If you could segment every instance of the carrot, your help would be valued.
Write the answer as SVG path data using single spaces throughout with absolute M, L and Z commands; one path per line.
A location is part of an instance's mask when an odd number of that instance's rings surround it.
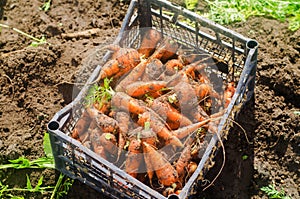
M 193 174 L 196 170 L 198 166 L 197 163 L 196 163 L 192 161 L 190 162 L 189 162 L 187 166 L 188 174 L 189 176 Z
M 142 161 L 143 161 L 143 157 L 141 151 L 141 142 L 136 139 L 131 139 L 128 149 L 128 153 L 125 162 L 125 172 L 132 176 L 132 177 L 137 178 L 139 172 L 139 168 Z
M 94 82 L 98 82 L 103 79 L 107 77 L 111 77 L 116 74 L 120 71 L 120 67 L 121 67 L 118 62 L 118 60 L 114 59 L 107 61 L 102 67 L 98 77 Z
M 116 138 L 113 134 L 109 133 L 104 133 L 98 138 L 95 139 L 99 139 L 99 142 L 101 146 L 103 146 L 104 149 L 112 155 L 115 156 L 117 152 L 117 146 L 116 148 L 117 143 Z
M 175 167 L 179 177 L 179 186 L 182 187 L 183 185 L 186 174 L 186 169 L 191 159 L 191 146 L 189 143 L 183 150 L 179 158 L 176 163 L 176 165 Z
M 116 120 L 100 112 L 96 109 L 94 108 L 87 108 L 87 111 L 92 119 L 95 119 L 96 122 L 98 127 L 104 132 L 109 133 L 113 133 L 117 132 L 119 128 L 118 123 Z
M 128 113 L 124 112 L 118 112 L 115 114 L 115 118 L 118 123 L 119 128 L 118 143 L 118 153 L 117 160 L 118 160 L 121 154 L 124 149 L 125 144 L 126 142 L 125 138 L 127 134 L 129 129 L 130 115 Z
M 111 102 L 112 106 L 116 107 L 118 109 L 132 113 L 136 114 L 140 114 L 144 113 L 147 109 L 147 108 L 143 101 L 133 98 L 126 94 L 122 92 L 117 92 L 112 98 Z
M 171 37 L 168 37 L 164 38 L 153 54 L 152 53 L 151 57 L 159 59 L 164 63 L 168 60 L 176 56 L 176 53 L 179 47 L 177 42 L 170 38 Z
M 106 78 L 114 76 L 117 78 L 120 77 L 125 74 L 130 70 L 140 63 L 140 56 L 137 50 L 129 48 L 118 48 L 115 53 L 113 54 L 112 58 L 103 65 L 98 77 L 94 82 L 98 82 L 103 79 Z M 116 48 L 118 47 L 113 46 L 112 48 Z
M 104 148 L 101 144 L 100 142 L 100 138 L 102 133 L 94 129 L 94 130 L 89 133 L 90 135 L 90 139 L 92 147 L 94 152 L 100 156 L 105 159 L 107 159 L 107 158 Z
M 95 146 L 94 148 L 94 152 L 100 156 L 101 157 L 105 159 L 107 159 L 108 158 L 105 150 L 103 146 Z
M 95 102 L 93 105 L 99 112 L 104 113 L 104 114 L 108 112 L 111 107 L 110 106 L 110 102 L 108 102 L 104 99 L 102 98 L 101 102 Z
M 143 152 L 147 154 L 149 157 L 149 159 L 154 170 L 159 181 L 159 183 L 165 186 L 169 186 L 173 184 L 174 183 L 178 182 L 178 175 L 175 169 L 159 152 L 153 148 L 154 147 L 145 142 L 143 142 Z
M 196 107 L 190 110 L 189 115 L 191 118 L 193 122 L 200 122 L 205 120 L 210 117 L 208 115 L 205 111 L 204 111 L 202 107 L 198 104 L 197 106 L 196 104 Z
M 172 135 L 172 134 L 168 129 L 155 115 L 150 113 L 151 112 L 145 112 L 139 116 L 138 123 L 140 126 L 144 126 L 146 121 L 150 123 L 150 127 L 152 128 L 154 132 L 156 132 L 158 137 L 162 138 L 166 143 L 167 144 L 171 144 L 174 146 L 182 147 L 183 146 L 181 142 L 176 136 Z
M 140 81 L 136 81 L 138 82 L 135 82 L 126 86 L 125 92 L 130 96 L 135 97 L 140 97 L 150 92 L 150 93 L 154 93 L 162 89 L 163 88 L 165 88 L 167 83 L 163 81 L 150 81 L 146 82 Z
M 116 91 L 120 92 L 125 90 L 126 86 L 133 82 L 137 81 L 140 77 L 141 78 L 144 72 L 147 65 L 147 64 L 151 63 L 150 62 L 149 58 L 148 60 L 143 60 L 127 74 L 127 76 L 119 82 L 115 89 Z
M 162 75 L 165 70 L 165 68 L 163 64 L 159 59 L 154 58 L 150 58 L 148 59 L 152 59 L 146 66 L 145 71 L 142 78 L 142 81 L 160 80 L 164 80 L 163 79 Z
M 210 96 L 216 98 L 220 98 L 219 94 L 215 91 L 214 90 L 212 86 L 206 83 L 201 83 L 203 84 L 199 84 L 195 85 L 195 91 L 197 95 L 199 98 L 199 100 L 202 100 L 208 96 Z
M 179 59 L 172 59 L 168 61 L 167 61 L 165 65 L 166 70 L 166 74 L 170 76 L 170 75 L 174 75 L 177 71 L 181 70 L 184 66 L 182 61 Z
M 192 124 L 188 126 L 182 127 L 178 129 L 173 131 L 172 134 L 176 136 L 177 138 L 181 139 L 187 136 L 199 128 L 203 126 L 212 120 L 209 118 L 207 119 L 197 123 Z
M 236 89 L 235 90 L 234 82 L 229 82 L 226 87 L 225 91 L 224 92 L 224 104 L 225 108 L 228 107 L 229 104 L 234 94 Z
M 188 112 L 198 104 L 198 100 L 195 92 L 194 89 L 190 83 L 182 82 L 181 82 L 174 86 L 174 90 L 175 92 L 180 105 L 181 111 L 183 114 L 187 114 L 185 113 Z
M 149 179 L 149 184 L 150 182 L 151 188 L 153 186 L 152 181 L 154 175 L 154 171 L 155 172 L 151 163 L 151 161 L 148 153 L 144 153 L 144 159 L 146 166 L 147 175 Z
M 153 29 L 147 29 L 145 33 L 141 42 L 141 44 L 138 50 L 138 52 L 144 56 L 146 58 L 150 56 L 154 51 L 157 44 L 162 38 L 162 35 L 157 30 Z
M 146 126 L 145 129 L 144 129 L 141 131 L 139 137 L 140 135 L 140 139 L 142 142 L 146 142 L 151 145 L 156 146 L 157 138 L 156 133 L 150 128 L 151 129 L 146 129 Z
M 164 118 L 165 117 L 166 117 L 168 121 L 179 126 L 187 126 L 193 123 L 186 117 L 180 113 L 173 107 L 167 102 L 164 102 L 164 103 L 156 99 L 152 102 L 151 107 L 151 109 L 155 112 L 157 113 Z
M 80 139 L 78 138 L 85 133 L 89 126 L 92 119 L 90 118 L 89 114 L 85 111 L 84 111 L 79 119 L 76 124 L 72 132 L 72 138 L 76 139 Z

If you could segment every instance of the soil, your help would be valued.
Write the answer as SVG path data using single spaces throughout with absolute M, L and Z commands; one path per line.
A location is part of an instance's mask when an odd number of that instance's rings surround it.
M 1 0 L 0 5 L 0 23 L 10 25 L 38 38 L 44 36 L 51 45 L 43 44 L 36 47 L 29 46 L 32 42 L 29 38 L 17 33 L 11 29 L 2 28 L 0 38 L 0 138 L 0 164 L 6 164 L 10 160 L 23 156 L 32 160 L 44 156 L 43 147 L 43 139 L 47 124 L 54 114 L 69 103 L 78 92 L 81 86 L 74 86 L 73 82 L 78 82 L 79 76 L 84 82 L 83 71 L 86 78 L 98 62 L 95 55 L 104 45 L 112 42 L 118 33 L 128 7 L 128 1 L 80 0 L 73 1 L 67 0 L 53 1 L 50 10 L 46 12 L 40 9 L 43 4 L 43 0 Z M 226 160 L 224 169 L 213 185 L 203 192 L 199 193 L 196 198 L 268 198 L 259 188 L 273 183 L 279 191 L 281 187 L 290 198 L 300 198 L 300 171 L 300 117 L 299 113 L 300 109 L 300 30 L 294 32 L 288 31 L 288 23 L 269 19 L 257 17 L 228 27 L 259 42 L 258 64 L 254 99 L 242 111 L 237 121 L 245 130 L 250 143 L 248 143 L 244 132 L 236 124 L 225 142 Z M 44 186 L 54 186 L 59 173 L 50 169 L 34 169 L 18 170 L 10 169 L 0 171 L 0 178 L 2 183 L 11 186 L 26 187 L 26 172 L 34 185 L 44 175 Z M 105 198 L 99 193 L 75 180 L 66 198 Z M 217 173 L 222 161 L 222 153 L 217 153 L 215 168 L 208 172 L 206 177 L 210 182 Z M 63 34 L 83 31 L 96 28 L 96 32 L 85 37 L 69 38 Z M 49 198 L 49 194 L 31 194 L 23 195 L 27 198 Z M 86 72 L 86 65 L 90 66 Z

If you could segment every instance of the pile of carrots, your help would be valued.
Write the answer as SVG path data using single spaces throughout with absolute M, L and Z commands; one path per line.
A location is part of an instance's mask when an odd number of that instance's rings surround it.
M 103 158 L 113 163 L 135 178 L 166 196 L 173 193 L 178 194 L 195 170 L 201 158 L 201 151 L 205 150 L 204 145 L 205 135 L 209 132 L 216 133 L 218 123 L 235 92 L 235 85 L 231 82 L 220 92 L 216 92 L 205 70 L 209 66 L 206 61 L 210 56 L 197 55 L 184 53 L 181 46 L 171 38 L 162 35 L 154 29 L 148 29 L 144 34 L 138 49 L 124 48 L 114 45 L 108 47 L 112 52 L 111 58 L 103 66 L 97 79 L 93 82 L 102 88 L 94 91 L 95 96 L 101 96 L 100 98 L 96 98 L 86 105 L 72 132 L 71 136 Z M 213 114 L 211 110 L 217 110 Z

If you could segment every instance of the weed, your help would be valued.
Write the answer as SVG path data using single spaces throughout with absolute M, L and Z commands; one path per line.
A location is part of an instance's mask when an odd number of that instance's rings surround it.
M 45 2 L 40 9 L 46 12 L 50 9 L 51 5 L 51 0 L 49 0 L 45 1 Z
M 15 187 L 11 188 L 7 185 L 4 185 L 0 180 L 0 198 L 22 199 L 25 197 L 17 196 L 10 193 L 15 192 L 25 192 L 46 193 L 44 192 L 52 193 L 51 199 L 57 198 L 55 199 L 61 198 L 68 193 L 69 190 L 73 183 L 73 180 L 64 176 L 63 174 L 60 174 L 55 186 L 56 187 L 50 186 L 42 187 L 43 180 L 43 176 L 40 177 L 36 186 L 34 188 L 32 185 L 30 179 L 28 175 L 26 175 L 26 187 L 22 188 L 17 188 Z M 45 132 L 44 136 L 43 145 L 46 156 L 31 161 L 24 157 L 20 157 L 14 160 L 9 160 L 9 164 L 0 165 L 0 169 L 7 169 L 11 168 L 16 169 L 21 169 L 28 168 L 32 169 L 41 168 L 41 169 L 48 168 L 53 169 L 55 168 L 54 159 L 52 152 L 49 134 Z
M 4 28 L 11 29 L 16 32 L 33 40 L 31 44 L 30 45 L 30 46 L 34 46 L 35 47 L 42 44 L 45 44 L 52 45 L 48 42 L 47 42 L 45 37 L 43 35 L 41 39 L 39 39 L 22 31 L 16 28 L 12 27 L 8 26 L 10 25 L 2 24 L 0 22 L 0 28 Z
M 103 104 L 104 103 L 111 100 L 112 96 L 113 94 L 114 96 L 114 92 L 110 85 L 113 79 L 111 78 L 112 79 L 105 78 L 103 84 L 103 86 L 100 86 L 96 84 L 93 85 L 89 91 L 85 99 L 85 103 L 88 107 L 89 106 L 95 103 L 98 103 L 101 108 Z
M 43 176 L 40 177 L 36 186 L 34 188 L 32 185 L 30 179 L 28 175 L 26 175 L 26 187 L 22 188 L 13 187 L 11 188 L 10 189 L 8 185 L 1 184 L 3 183 L 0 180 L 0 198 L 4 198 L 4 196 L 11 198 L 22 198 L 24 197 L 16 196 L 15 196 L 9 193 L 14 192 L 25 192 L 40 193 L 51 192 L 52 189 L 53 191 L 53 187 L 51 186 L 42 187 L 43 180 Z
M 243 155 L 242 158 L 242 160 L 247 160 L 248 159 L 248 155 Z
M 290 199 L 290 197 L 286 196 L 284 190 L 282 189 L 281 191 L 277 191 L 275 187 L 273 186 L 275 185 L 267 185 L 269 186 L 262 187 L 260 190 L 264 191 L 268 196 L 269 198 L 276 199 Z
M 205 14 L 205 16 L 221 24 L 228 24 L 234 22 L 242 21 L 246 21 L 250 16 L 261 16 L 270 17 L 282 21 L 288 18 L 289 24 L 289 30 L 295 31 L 300 28 L 300 2 L 297 0 L 284 0 L 280 1 L 276 0 L 230 0 L 232 1 L 224 0 L 215 0 L 213 1 L 209 0 L 205 0 L 208 4 L 210 8 L 208 13 Z

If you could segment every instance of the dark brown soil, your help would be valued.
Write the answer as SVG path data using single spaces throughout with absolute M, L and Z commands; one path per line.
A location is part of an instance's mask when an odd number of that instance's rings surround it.
M 104 45 L 113 41 L 118 32 L 128 6 L 128 2 L 113 0 L 108 1 L 100 0 L 52 1 L 51 9 L 47 12 L 38 9 L 43 5 L 43 0 L 25 0 L 21 1 L 3 0 L 0 3 L 0 23 L 9 25 L 39 38 L 44 35 L 52 46 L 44 44 L 37 47 L 29 47 L 31 40 L 10 29 L 2 28 L 0 34 L 0 143 L 0 163 L 5 164 L 9 160 L 24 156 L 33 159 L 43 156 L 43 137 L 47 124 L 53 115 L 72 100 L 72 95 L 76 94 L 79 88 L 73 86 L 72 82 L 78 81 L 77 77 L 81 77 L 84 68 L 88 65 L 92 68 L 96 66 L 98 60 L 93 55 Z M 241 113 L 238 122 L 246 130 L 248 138 L 252 144 L 247 142 L 245 135 L 240 128 L 235 126 L 225 143 L 226 155 L 226 164 L 220 176 L 211 187 L 196 197 L 215 198 L 266 198 L 265 194 L 260 191 L 261 187 L 273 183 L 280 191 L 282 187 L 290 198 L 300 198 L 299 190 L 300 176 L 299 170 L 300 166 L 300 116 L 295 113 L 300 110 L 300 30 L 293 32 L 288 31 L 288 24 L 265 18 L 252 18 L 246 22 L 235 24 L 231 28 L 244 35 L 257 40 L 260 44 L 259 49 L 257 77 L 254 102 L 245 108 Z M 54 185 L 58 174 L 53 170 L 10 170 L 0 171 L 1 182 L 13 186 L 26 187 L 26 172 L 35 184 L 41 176 L 44 176 L 44 185 Z M 75 181 L 69 193 L 67 198 L 103 198 L 103 196 L 82 183 Z M 63 37 L 64 33 L 77 32 L 94 28 L 98 28 L 94 35 L 70 39 Z M 208 173 L 207 179 L 212 180 L 220 167 L 223 153 L 218 153 L 214 169 Z M 30 194 L 25 198 L 49 198 L 49 194 L 40 195 Z

